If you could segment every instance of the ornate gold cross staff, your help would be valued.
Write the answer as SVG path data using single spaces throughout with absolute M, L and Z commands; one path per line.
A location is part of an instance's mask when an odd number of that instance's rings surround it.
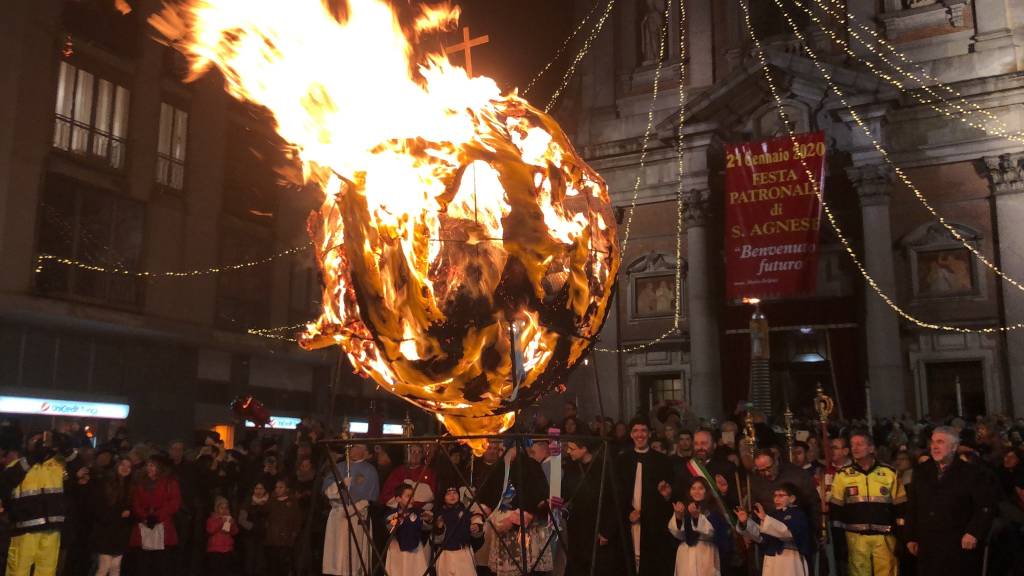
M 485 35 L 475 38 L 471 38 L 470 30 L 468 26 L 462 28 L 463 41 L 454 45 L 445 47 L 445 54 L 451 54 L 461 52 L 465 52 L 465 69 L 469 77 L 473 77 L 473 72 L 471 52 L 471 48 L 475 46 L 479 46 L 489 42 L 489 35 Z
M 818 382 L 816 390 L 816 394 L 814 400 L 814 408 L 819 420 L 823 454 L 825 457 L 825 474 L 830 465 L 829 458 L 830 441 L 828 430 L 828 421 L 830 416 L 834 409 L 834 400 L 825 393 L 820 382 Z M 828 497 L 825 490 L 825 478 L 823 473 L 820 485 L 820 497 L 823 509 L 827 507 Z M 823 537 L 827 540 L 829 536 L 828 521 L 828 514 L 822 513 L 821 528 Z

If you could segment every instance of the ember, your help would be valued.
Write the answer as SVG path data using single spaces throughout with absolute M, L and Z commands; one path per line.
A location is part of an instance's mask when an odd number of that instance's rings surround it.
M 415 60 L 408 38 L 453 21 L 432 8 L 416 21 L 419 29 L 405 32 L 388 6 L 377 0 L 349 0 L 344 22 L 334 18 L 318 0 L 280 2 L 269 0 L 200 0 L 154 17 L 153 24 L 190 56 L 196 75 L 212 63 L 223 72 L 232 95 L 267 107 L 273 113 L 279 134 L 297 150 L 307 178 L 325 190 L 325 203 L 309 222 L 325 284 L 323 314 L 299 339 L 305 349 L 339 344 L 354 366 L 397 395 L 438 415 L 453 434 L 477 434 L 502 432 L 514 423 L 514 410 L 563 385 L 570 369 L 584 357 L 605 319 L 620 259 L 607 185 L 581 159 L 555 121 L 515 95 L 501 95 L 492 79 L 469 77 L 438 51 Z M 355 50 L 361 45 L 378 49 L 372 60 Z

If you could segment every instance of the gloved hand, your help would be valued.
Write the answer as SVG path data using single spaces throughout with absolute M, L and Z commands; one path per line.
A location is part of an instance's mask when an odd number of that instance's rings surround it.
M 155 515 L 147 516 L 145 523 L 147 527 L 151 529 L 155 527 L 159 523 L 159 519 Z

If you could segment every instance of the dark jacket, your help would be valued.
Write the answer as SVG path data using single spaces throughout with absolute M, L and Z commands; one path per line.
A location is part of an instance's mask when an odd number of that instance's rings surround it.
M 301 527 L 302 519 L 298 501 L 291 497 L 281 500 L 272 495 L 267 505 L 267 515 L 265 541 L 265 546 L 276 547 L 293 547 Z
M 93 506 L 93 523 L 90 538 L 90 552 L 97 554 L 103 554 L 115 556 L 124 554 L 127 550 L 134 522 L 130 514 L 126 518 L 121 515 L 126 511 L 131 512 L 131 477 L 121 479 L 114 473 L 95 483 L 92 489 L 91 499 Z
M 908 501 L 906 513 L 906 530 L 909 541 L 917 542 L 919 546 L 917 558 L 918 574 L 942 574 L 946 576 L 972 575 L 981 574 L 983 548 L 992 524 L 996 494 L 995 480 L 987 471 L 976 465 L 967 463 L 957 458 L 940 477 L 937 464 L 930 460 L 916 466 L 913 473 L 913 481 L 908 487 Z M 978 541 L 978 547 L 972 551 L 964 551 L 961 546 L 961 540 L 965 533 L 971 533 Z
M 762 504 L 765 510 L 774 510 L 773 494 L 776 489 L 785 483 L 791 483 L 798 488 L 797 504 L 806 514 L 811 526 L 820 526 L 821 502 L 813 478 L 800 468 L 784 462 L 780 462 L 778 474 L 774 481 L 769 481 L 765 478 L 756 474 L 751 475 L 751 490 L 754 502 Z

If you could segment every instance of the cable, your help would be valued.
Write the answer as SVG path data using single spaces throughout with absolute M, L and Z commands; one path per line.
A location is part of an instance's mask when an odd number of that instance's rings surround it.
M 114 274 L 128 277 L 147 278 L 182 277 L 191 277 L 209 275 L 261 265 L 281 257 L 304 252 L 312 247 L 311 243 L 302 245 L 287 249 L 267 257 L 254 261 L 208 268 L 184 271 L 135 271 L 124 268 L 101 266 L 69 258 L 61 257 L 45 253 L 37 255 L 35 273 L 42 273 L 45 263 L 53 263 L 89 271 Z
M 862 276 L 875 293 L 892 309 L 900 316 L 920 327 L 944 331 L 967 333 L 996 333 L 1024 328 L 1024 323 L 990 328 L 974 329 L 930 323 L 919 320 L 905 311 L 889 296 L 880 288 L 875 280 L 867 271 L 839 226 L 808 166 L 802 157 L 798 156 L 806 172 L 830 224 L 846 251 Z M 792 142 L 796 145 L 796 135 L 786 113 L 776 85 L 770 71 L 763 46 L 755 34 L 751 23 L 749 9 L 746 0 L 738 0 L 743 11 L 744 21 L 748 34 L 755 46 L 755 51 L 781 119 Z M 780 6 L 785 17 L 792 27 L 796 28 L 795 24 L 784 9 Z M 823 71 L 827 81 L 831 82 L 830 77 Z M 797 36 L 802 39 L 802 35 Z

